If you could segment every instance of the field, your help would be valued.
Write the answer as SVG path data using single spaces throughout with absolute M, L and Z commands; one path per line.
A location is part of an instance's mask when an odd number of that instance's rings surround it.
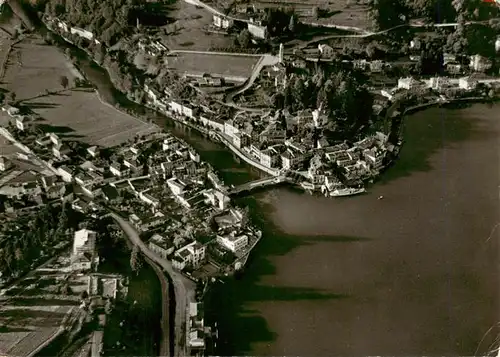
M 75 78 L 82 77 L 77 69 L 69 62 L 61 51 L 54 47 L 45 45 L 39 38 L 31 38 L 24 41 L 15 46 L 9 57 L 7 68 L 4 78 L 4 87 L 16 93 L 16 99 L 42 117 L 45 122 L 40 123 L 51 127 L 50 130 L 68 136 L 78 137 L 85 142 L 106 147 L 114 146 L 124 142 L 138 134 L 146 134 L 157 130 L 153 125 L 143 122 L 127 114 L 121 112 L 101 101 L 97 94 L 93 90 L 73 89 L 63 90 L 60 81 L 61 76 L 67 77 L 71 88 Z M 53 93 L 48 95 L 47 90 Z
M 76 277 L 67 281 L 72 290 L 69 296 L 56 295 L 58 287 L 66 276 L 65 267 L 69 262 L 69 258 L 60 258 L 36 270 L 27 277 L 19 282 L 0 297 L 0 355 L 23 356 L 30 354 L 33 350 L 56 334 L 66 316 L 78 312 L 79 301 L 78 296 L 82 289 L 86 289 L 86 281 Z
M 162 31 L 167 31 L 161 37 L 163 44 L 171 50 L 187 49 L 190 50 L 207 50 L 211 47 L 229 47 L 233 42 L 232 37 L 213 33 L 207 33 L 207 29 L 212 22 L 212 14 L 204 9 L 200 9 L 181 0 L 177 0 L 173 5 L 167 7 L 168 16 L 176 20 L 174 22 L 162 27 Z
M 259 57 L 255 56 L 218 55 L 214 54 L 188 53 L 177 53 L 176 55 L 168 58 L 168 66 L 176 70 L 181 74 L 201 75 L 204 73 L 209 73 L 214 76 L 220 76 L 227 79 L 232 78 L 237 81 L 245 81 L 250 75 L 255 64 L 259 61 Z

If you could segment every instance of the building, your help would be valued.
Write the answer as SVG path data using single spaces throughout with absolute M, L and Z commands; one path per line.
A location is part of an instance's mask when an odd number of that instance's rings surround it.
M 115 162 L 111 164 L 109 168 L 110 171 L 114 176 L 121 177 L 125 176 L 129 171 L 127 167 L 117 162 Z
M 93 40 L 94 36 L 94 35 L 92 32 L 85 30 L 81 28 L 76 27 L 72 27 L 70 30 L 71 35 L 72 34 L 75 34 L 86 39 L 90 41 Z
M 174 195 L 180 195 L 184 193 L 184 190 L 186 186 L 186 184 L 177 178 L 175 177 L 168 179 L 167 181 L 167 185 Z
M 62 140 L 54 133 L 48 133 L 47 135 L 50 140 L 54 145 L 58 145 L 62 143 Z
M 96 146 L 91 146 L 87 148 L 87 152 L 91 157 L 96 158 L 99 154 L 99 148 Z
M 363 155 L 365 160 L 370 167 L 371 168 L 377 170 L 381 169 L 383 165 L 383 160 L 385 156 L 385 152 L 381 152 L 375 147 L 371 149 L 366 149 L 363 151 Z
M 370 71 L 373 73 L 381 73 L 384 67 L 384 62 L 380 60 L 374 60 L 369 63 Z
M 97 262 L 98 260 L 95 253 L 96 238 L 97 234 L 93 231 L 84 229 L 75 232 L 72 251 L 72 270 L 87 270 L 91 269 L 93 263 Z
M 447 78 L 443 77 L 433 77 L 432 79 L 431 77 L 428 83 L 428 87 L 434 90 L 441 90 L 449 86 L 449 81 Z
M 216 27 L 223 29 L 229 29 L 233 24 L 233 20 L 230 19 L 226 17 L 218 15 L 213 15 L 213 25 Z
M 266 39 L 268 35 L 267 28 L 267 27 L 258 22 L 251 22 L 249 23 L 248 24 L 248 30 L 252 36 L 253 36 L 260 39 Z
M 9 169 L 12 165 L 10 161 L 5 157 L 4 156 L 0 156 L 0 171 L 5 171 Z
M 204 261 L 206 252 L 206 247 L 198 242 L 192 242 L 175 252 L 174 259 L 172 259 L 172 263 L 174 268 L 180 270 L 184 269 L 187 266 L 197 267 Z
M 467 90 L 471 90 L 476 88 L 478 82 L 470 77 L 463 77 L 459 79 L 459 88 Z
M 496 52 L 500 52 L 500 36 L 498 37 L 497 38 L 495 42 L 495 50 Z
M 275 167 L 276 167 L 279 159 L 279 153 L 272 147 L 270 147 L 260 152 L 260 163 L 265 166 L 270 168 Z
M 21 115 L 17 115 L 19 116 L 16 116 L 16 121 L 15 119 L 16 126 L 18 130 L 23 131 L 27 129 L 29 121 L 29 118 L 25 116 Z
M 333 56 L 334 52 L 333 48 L 325 44 L 319 44 L 318 47 L 318 49 L 322 57 L 326 57 L 329 58 Z
M 154 234 L 149 241 L 148 245 L 149 245 L 150 250 L 156 253 L 161 257 L 165 259 L 171 254 L 174 252 L 174 246 L 172 241 L 158 234 Z
M 63 180 L 64 181 L 69 183 L 70 182 L 73 180 L 73 171 L 69 168 L 66 166 L 62 166 L 58 168 L 58 172 L 61 177 Z
M 479 72 L 483 72 L 491 68 L 492 66 L 492 61 L 478 54 L 477 54 L 470 57 L 470 61 L 469 65 L 472 70 Z
M 61 159 L 64 155 L 66 155 L 71 152 L 71 150 L 69 146 L 67 144 L 60 142 L 60 143 L 53 145 L 52 149 L 53 155 L 57 158 Z
M 414 88 L 421 84 L 416 80 L 411 77 L 405 77 L 407 78 L 402 78 L 398 79 L 398 88 L 402 89 L 406 89 L 409 90 Z
M 294 167 L 300 162 L 301 162 L 303 157 L 301 154 L 294 150 L 290 148 L 286 149 L 281 155 L 281 160 L 283 169 L 288 170 L 292 169 Z
M 217 236 L 217 242 L 222 246 L 234 253 L 244 248 L 248 245 L 248 236 L 246 235 L 237 236 L 233 235 L 228 235 L 226 236 Z
M 159 206 L 160 202 L 158 199 L 145 192 L 140 192 L 139 195 L 139 197 L 143 202 L 156 208 Z

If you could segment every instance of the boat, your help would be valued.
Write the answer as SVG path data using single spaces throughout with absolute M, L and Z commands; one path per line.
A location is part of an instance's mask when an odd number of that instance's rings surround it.
M 381 200 L 385 197 L 382 195 L 378 197 L 378 200 Z
M 365 188 L 351 188 L 347 187 L 345 188 L 339 188 L 334 190 L 330 192 L 330 196 L 332 197 L 336 197 L 349 196 L 358 194 L 362 193 L 366 191 Z

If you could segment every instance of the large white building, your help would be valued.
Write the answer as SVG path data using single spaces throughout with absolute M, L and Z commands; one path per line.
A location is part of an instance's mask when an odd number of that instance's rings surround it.
M 174 268 L 180 270 L 184 269 L 188 265 L 196 267 L 200 265 L 205 258 L 206 250 L 205 246 L 197 242 L 192 242 L 175 252 L 172 264 Z
M 95 254 L 96 232 L 86 229 L 82 229 L 76 232 L 75 232 L 72 251 L 72 269 L 81 271 L 82 270 L 87 270 L 91 269 L 93 262 L 97 263 L 98 259 Z
M 229 235 L 225 236 L 217 236 L 217 242 L 224 247 L 233 252 L 236 252 L 242 249 L 248 245 L 248 236 L 246 235 L 236 236 L 232 235 Z

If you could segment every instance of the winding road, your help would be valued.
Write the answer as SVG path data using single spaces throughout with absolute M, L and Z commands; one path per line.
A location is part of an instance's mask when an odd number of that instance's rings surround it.
M 189 356 L 186 331 L 187 327 L 187 318 L 188 304 L 195 301 L 195 284 L 190 280 L 186 278 L 181 274 L 173 269 L 171 262 L 162 258 L 155 253 L 151 251 L 141 239 L 138 233 L 132 225 L 126 220 L 115 212 L 110 211 L 110 215 L 118 224 L 127 236 L 130 241 L 137 246 L 145 256 L 158 264 L 162 269 L 168 273 L 172 281 L 174 289 L 176 310 L 175 308 L 175 329 L 174 356 Z

